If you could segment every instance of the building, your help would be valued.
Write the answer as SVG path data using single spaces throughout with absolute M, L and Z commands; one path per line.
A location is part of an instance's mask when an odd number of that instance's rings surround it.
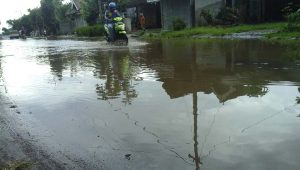
M 142 13 L 145 17 L 146 18 L 145 23 L 146 28 L 161 28 L 161 13 L 160 0 L 132 0 L 128 3 L 126 11 L 127 15 L 131 20 L 132 26 L 134 28 L 139 28 L 140 26 L 138 20 L 139 15 Z
M 282 9 L 288 5 L 291 2 L 295 4 L 300 4 L 300 0 L 254 0 L 250 1 L 242 0 L 227 0 L 227 6 L 233 7 L 238 9 L 242 18 L 242 22 L 262 22 L 275 21 L 279 21 L 284 19 L 283 16 Z
M 87 23 L 81 15 L 80 12 L 80 1 L 82 0 L 71 0 L 70 3 L 70 9 L 67 11 L 66 16 L 70 20 L 63 22 L 61 22 L 60 25 L 60 34 L 73 34 L 76 28 L 78 27 L 87 26 Z
M 162 25 L 163 29 L 172 29 L 172 21 L 175 18 L 180 18 L 186 23 L 187 27 L 191 27 L 195 25 L 200 25 L 200 14 L 203 9 L 209 10 L 214 16 L 218 13 L 222 7 L 229 7 L 238 9 L 241 16 L 241 22 L 248 23 L 252 23 L 274 21 L 279 21 L 284 19 L 282 15 L 282 9 L 287 6 L 289 2 L 296 4 L 300 4 L 300 0 L 160 0 L 161 7 L 161 11 Z
M 193 18 L 193 12 L 190 0 L 161 0 L 161 9 L 162 27 L 165 29 L 171 29 L 172 27 L 172 22 L 175 18 L 179 18 L 183 20 L 185 22 L 188 27 L 192 27 L 193 23 L 192 16 Z
M 212 11 L 212 12 L 216 14 L 219 10 L 226 2 L 223 0 L 161 0 L 162 25 L 163 29 L 171 29 L 172 27 L 172 20 L 175 18 L 179 18 L 183 20 L 187 26 L 188 27 L 192 27 L 196 25 L 198 25 L 200 17 L 200 13 L 202 9 L 208 9 Z

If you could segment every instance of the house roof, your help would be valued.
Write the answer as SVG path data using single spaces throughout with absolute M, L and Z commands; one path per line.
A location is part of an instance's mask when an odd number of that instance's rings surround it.
M 71 3 L 74 4 L 74 5 L 76 9 L 76 10 L 80 10 L 80 4 L 81 0 L 71 0 Z
M 161 0 L 132 0 L 127 4 L 130 6 L 134 6 L 146 3 L 158 2 Z
M 80 14 L 80 4 L 81 0 L 72 0 L 70 1 L 71 3 L 71 8 L 67 10 L 65 15 L 67 16 L 76 14 L 76 15 Z

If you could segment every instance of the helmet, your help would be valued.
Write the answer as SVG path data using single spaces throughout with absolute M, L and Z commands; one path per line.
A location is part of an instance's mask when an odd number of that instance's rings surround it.
M 117 6 L 115 2 L 110 2 L 108 6 L 110 10 L 111 9 L 112 10 L 116 9 Z

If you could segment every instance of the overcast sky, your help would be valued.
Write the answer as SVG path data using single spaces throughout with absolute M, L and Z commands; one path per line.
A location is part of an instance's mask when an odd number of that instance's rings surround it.
M 0 29 L 1 31 L 2 27 L 8 27 L 8 25 L 6 23 L 7 20 L 12 19 L 16 19 L 27 13 L 27 9 L 32 9 L 40 6 L 40 0 L 0 0 L 0 16 L 1 26 L 0 24 L 1 29 Z
M 0 33 L 2 29 L 2 27 L 8 27 L 8 25 L 6 23 L 7 20 L 12 19 L 16 19 L 20 17 L 25 14 L 28 14 L 27 10 L 30 9 L 32 9 L 40 6 L 40 0 L 0 0 L 0 19 L 1 23 L 0 28 Z

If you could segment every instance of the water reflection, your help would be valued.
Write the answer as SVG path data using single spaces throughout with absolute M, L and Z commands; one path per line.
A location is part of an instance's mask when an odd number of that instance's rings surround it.
M 51 47 L 42 47 L 26 46 L 29 40 L 20 44 L 22 53 L 11 57 L 0 58 L 0 66 L 6 79 L 10 92 L 22 109 L 32 113 L 46 128 L 54 132 L 53 141 L 57 141 L 63 149 L 72 147 L 77 154 L 89 153 L 92 160 L 105 160 L 109 169 L 173 169 L 263 169 L 252 166 L 255 165 L 271 169 L 281 160 L 285 163 L 291 160 L 277 154 L 286 151 L 296 160 L 298 152 L 294 152 L 289 142 L 300 143 L 297 134 L 300 122 L 294 122 L 297 111 L 295 101 L 300 104 L 297 89 L 300 85 L 299 66 L 286 57 L 287 47 L 277 44 L 255 41 L 208 40 L 204 41 L 167 40 L 150 42 L 149 45 L 125 49 L 120 49 L 111 47 L 101 48 L 94 44 L 92 48 L 88 48 L 85 42 L 69 42 L 73 48 L 60 49 L 61 43 L 52 41 Z M 49 83 L 49 79 L 55 79 L 55 84 Z M 130 159 L 124 159 L 124 155 L 130 155 Z M 33 58 L 29 51 L 35 51 Z M 7 55 L 9 50 L 2 49 Z M 271 163 L 264 163 L 265 158 Z
M 92 70 L 94 76 L 106 82 L 96 83 L 96 91 L 100 100 L 106 100 L 119 98 L 123 95 L 123 102 L 128 104 L 132 103 L 132 99 L 137 97 L 137 93 L 134 86 L 134 80 L 137 80 L 137 75 L 154 77 L 163 83 L 163 87 L 171 99 L 180 97 L 197 92 L 202 92 L 216 95 L 220 103 L 242 96 L 259 97 L 266 95 L 269 91 L 267 85 L 277 82 L 299 82 L 300 78 L 296 76 L 298 69 L 291 65 L 290 58 L 286 58 L 286 48 L 277 44 L 273 45 L 260 41 L 233 41 L 215 40 L 197 41 L 193 42 L 189 41 L 167 40 L 153 43 L 147 47 L 143 53 L 133 53 L 128 50 L 95 51 L 87 54 L 83 51 L 72 51 L 66 54 L 52 54 L 53 48 L 48 48 L 48 55 L 40 57 L 39 60 L 48 63 L 52 72 L 59 80 L 63 80 L 63 72 L 69 70 L 69 74 L 74 75 L 80 70 Z M 146 74 L 150 72 L 155 74 Z
M 294 66 L 285 56 L 286 49 L 278 44 L 273 45 L 260 41 L 221 41 L 215 40 L 210 42 L 198 42 L 190 43 L 183 41 L 163 41 L 160 48 L 155 47 L 155 52 L 148 51 L 147 56 L 147 64 L 157 71 L 159 81 L 163 81 L 163 87 L 171 98 L 177 98 L 195 92 L 203 92 L 207 94 L 214 93 L 218 98 L 221 103 L 240 96 L 259 97 L 266 95 L 269 91 L 267 86 L 273 82 L 299 82 L 300 78 L 296 75 L 300 68 L 294 68 Z M 163 54 L 158 56 L 156 52 Z
M 123 94 L 122 101 L 126 104 L 131 104 L 133 99 L 137 97 L 138 95 L 135 89 L 135 86 L 132 81 L 136 71 L 130 62 L 130 55 L 127 50 L 127 52 L 121 51 L 123 52 L 115 52 L 101 53 L 97 56 L 94 56 L 93 58 L 95 66 L 94 75 L 95 77 L 106 81 L 100 84 L 96 84 L 96 91 L 98 95 L 98 99 L 102 100 L 106 100 L 113 99 L 121 97 L 121 93 Z
M 133 80 L 136 79 L 137 71 L 137 67 L 132 64 L 130 60 L 130 54 L 128 50 L 116 51 L 95 51 L 91 54 L 87 54 L 82 51 L 74 51 L 70 53 L 66 54 L 50 54 L 54 49 L 50 49 L 46 55 L 40 56 L 37 58 L 40 63 L 45 63 L 49 64 L 51 72 L 59 81 L 62 81 L 64 76 L 64 71 L 66 76 L 76 77 L 77 71 L 91 71 L 94 77 L 101 80 L 105 80 L 96 84 L 96 91 L 99 100 L 106 100 L 122 98 L 122 102 L 126 104 L 131 104 L 134 98 L 136 98 L 138 94 L 134 88 Z
M 296 98 L 296 103 L 299 104 L 300 104 L 300 97 L 298 95 Z M 298 91 L 300 94 L 300 87 L 298 87 Z

